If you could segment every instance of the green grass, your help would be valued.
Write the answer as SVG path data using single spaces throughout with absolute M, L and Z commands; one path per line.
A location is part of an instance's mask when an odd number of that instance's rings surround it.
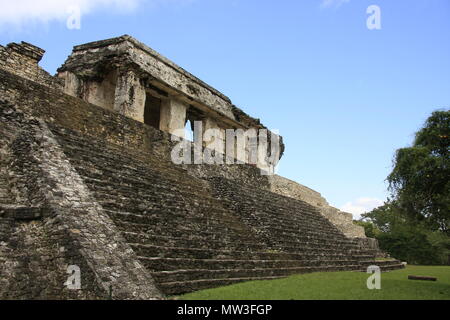
M 434 300 L 439 299 L 450 300 L 450 266 L 406 266 L 408 268 L 381 274 L 381 290 L 367 290 L 366 281 L 370 274 L 359 272 L 328 272 L 297 275 L 282 279 L 245 282 L 227 286 L 190 293 L 176 298 L 183 300 L 312 300 L 401 300 L 405 299 L 420 300 Z M 437 282 L 407 280 L 408 275 L 433 276 L 438 278 Z

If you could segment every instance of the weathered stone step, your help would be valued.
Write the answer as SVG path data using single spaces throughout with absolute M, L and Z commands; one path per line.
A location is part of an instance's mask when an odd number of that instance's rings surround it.
M 135 223 L 148 224 L 155 226 L 167 226 L 169 221 L 170 226 L 180 224 L 193 227 L 193 230 L 214 226 L 225 226 L 228 228 L 236 230 L 242 230 L 242 225 L 235 219 L 228 217 L 224 217 L 218 220 L 215 216 L 207 217 L 202 217 L 192 216 L 188 214 L 180 214 L 176 213 L 164 214 L 157 210 L 148 210 L 149 212 L 145 214 L 138 214 L 108 210 L 106 210 L 108 214 L 116 220 L 127 221 Z M 296 240 L 300 235 L 304 240 L 305 238 L 328 239 L 334 243 L 339 241 L 339 237 L 338 239 L 332 235 L 320 232 L 310 231 L 306 228 L 303 230 L 299 230 L 295 233 L 291 231 L 287 233 L 285 230 L 279 231 L 279 234 L 283 235 L 290 235 L 296 237 Z M 355 244 L 346 240 L 343 240 L 339 243 L 343 243 L 349 247 L 358 248 Z M 281 230 L 274 227 L 272 231 Z M 100 203 L 105 206 L 105 201 Z
M 240 227 L 244 227 L 248 229 L 244 224 L 240 223 L 236 217 L 219 207 L 190 205 L 182 202 L 172 202 L 160 204 L 149 203 L 144 201 L 140 203 L 127 201 L 117 198 L 116 200 L 112 199 L 105 199 L 98 201 L 103 207 L 107 211 L 118 218 L 122 216 L 127 220 L 131 219 L 137 221 L 153 223 L 153 220 L 162 219 L 168 219 L 175 223 L 181 221 L 189 221 L 193 223 L 224 224 L 229 224 L 238 223 Z M 127 218 L 124 216 L 131 216 Z
M 159 286 L 163 291 L 165 293 L 169 295 L 180 294 L 204 289 L 232 284 L 240 282 L 248 281 L 265 280 L 273 280 L 283 278 L 287 276 L 267 276 L 265 277 L 251 277 L 235 278 L 213 279 L 203 279 L 188 281 L 166 282 L 160 283 Z M 359 266 L 355 265 L 355 266 L 338 267 L 334 266 L 317 268 L 312 268 L 307 272 L 326 272 L 348 270 L 358 270 Z
M 332 270 L 337 271 L 345 270 L 350 271 L 359 271 L 361 267 L 357 264 L 338 265 L 334 264 L 330 265 L 299 267 L 269 268 L 253 268 L 249 269 L 241 268 L 221 269 L 217 270 L 203 269 L 177 270 L 170 271 L 154 272 L 151 273 L 156 280 L 161 283 L 169 283 L 190 281 L 194 279 L 200 279 L 204 280 L 209 279 L 249 278 L 261 278 L 290 276 L 290 275 Z
M 228 205 L 227 207 L 235 210 L 242 211 L 248 219 L 254 219 L 255 216 L 270 217 L 274 216 L 284 220 L 284 219 L 296 221 L 302 223 L 306 219 L 312 223 L 323 224 L 325 218 L 318 213 L 309 208 L 308 209 L 302 209 L 294 207 L 292 208 L 288 208 L 282 205 L 278 204 L 274 200 L 265 202 L 261 196 L 261 201 L 258 201 L 259 198 L 253 199 L 252 203 L 246 203 L 248 199 L 246 198 L 242 199 L 242 195 L 240 201 L 240 206 L 236 207 Z M 227 201 L 235 201 L 236 196 L 232 196 L 231 200 L 224 200 Z
M 173 237 L 154 235 L 150 235 L 139 233 L 123 231 L 122 233 L 126 240 L 130 243 L 142 244 L 159 246 L 174 247 L 182 247 L 219 250 L 222 249 L 230 250 L 232 249 L 236 250 L 240 249 L 261 251 L 262 250 L 269 250 L 266 246 L 260 243 L 230 241 L 194 238 L 194 239 L 178 237 Z
M 111 190 L 116 189 L 110 186 L 116 185 L 124 187 L 128 186 L 139 187 L 144 190 L 147 188 L 153 189 L 159 184 L 160 189 L 161 188 L 177 186 L 179 190 L 181 185 L 183 190 L 204 191 L 203 184 L 195 183 L 190 179 L 182 179 L 184 176 L 179 176 L 177 180 L 172 180 L 166 175 L 163 176 L 161 172 L 156 172 L 148 170 L 144 172 L 129 172 L 120 167 L 116 170 L 111 170 L 111 167 L 100 167 L 96 166 L 92 167 L 83 163 L 77 164 L 78 171 L 83 175 L 95 179 L 96 184 L 99 186 L 103 184 L 111 187 Z
M 246 242 L 235 240 L 236 241 L 230 240 L 227 241 L 223 240 L 214 240 L 202 238 L 194 238 L 172 237 L 124 231 L 123 234 L 129 243 L 144 244 L 149 244 L 158 246 L 177 247 L 202 248 L 217 249 L 227 249 L 234 248 L 244 250 L 270 250 L 274 248 L 262 244 L 261 242 L 257 243 Z M 325 248 L 322 243 L 314 242 L 306 242 L 301 245 L 301 247 L 316 249 L 321 249 Z M 280 250 L 292 253 L 298 252 L 299 246 L 297 243 L 297 246 L 283 246 Z M 337 245 L 332 248 L 338 253 L 348 253 L 348 248 Z
M 394 259 L 390 259 L 392 260 L 371 260 L 361 261 L 360 263 L 363 265 L 368 265 L 366 266 L 373 265 L 377 265 L 379 266 L 384 265 L 397 264 L 401 264 L 401 261 Z
M 111 183 L 107 181 L 85 176 L 84 179 L 88 184 L 91 190 L 98 194 L 98 198 L 105 199 L 111 199 L 115 200 L 119 197 L 124 197 L 128 203 L 127 206 L 132 207 L 143 207 L 143 205 L 139 206 L 140 203 L 145 201 L 148 206 L 155 205 L 161 207 L 163 203 L 171 202 L 183 204 L 184 207 L 193 206 L 199 209 L 203 208 L 207 209 L 213 206 L 217 212 L 225 212 L 228 214 L 230 213 L 222 207 L 219 201 L 211 197 L 205 192 L 199 194 L 198 190 L 190 191 L 183 189 L 179 189 L 179 186 L 170 185 L 162 186 L 162 184 L 147 182 L 147 190 L 135 185 L 131 186 Z
M 221 179 L 223 184 L 227 184 L 229 189 L 228 192 L 219 191 L 219 195 L 228 203 L 227 207 L 232 210 L 241 212 L 242 217 L 247 216 L 250 220 L 254 214 L 265 216 L 272 212 L 278 212 L 281 217 L 281 215 L 288 216 L 287 212 L 293 217 L 299 216 L 298 212 L 301 212 L 302 216 L 306 217 L 312 221 L 316 221 L 321 224 L 330 228 L 336 232 L 339 232 L 334 226 L 313 207 L 303 202 L 290 198 L 285 197 L 265 190 L 254 188 L 252 189 L 247 186 L 241 185 L 239 186 L 239 190 L 229 182 L 223 182 L 225 179 L 221 178 L 214 178 L 210 180 L 216 181 Z M 212 182 L 212 186 L 217 186 L 217 183 Z M 237 205 L 235 200 L 239 200 Z M 240 195 L 245 195 L 245 197 L 241 197 Z
M 162 235 L 169 235 L 175 234 L 183 235 L 207 231 L 211 233 L 215 233 L 224 235 L 228 234 L 237 236 L 240 235 L 243 239 L 248 237 L 249 230 L 242 228 L 242 225 L 229 223 L 225 222 L 219 223 L 211 219 L 211 221 L 206 220 L 202 223 L 196 222 L 187 216 L 185 217 L 184 221 L 180 219 L 178 220 L 168 218 L 164 219 L 164 216 L 156 217 L 146 217 L 138 216 L 133 214 L 113 213 L 109 210 L 109 215 L 115 222 L 119 221 L 145 225 L 146 229 L 149 234 Z
M 205 239 L 222 239 L 231 237 L 235 241 L 242 242 L 246 237 L 261 242 L 261 240 L 251 234 L 242 234 L 240 229 L 237 229 L 232 226 L 228 226 L 223 224 L 219 225 L 210 224 L 196 225 L 188 223 L 182 223 L 179 225 L 163 219 L 159 222 L 155 219 L 152 223 L 137 223 L 132 219 L 118 219 L 116 215 L 110 215 L 117 224 L 124 224 L 122 229 L 146 235 L 168 236 L 189 238 L 190 234 L 199 234 Z M 275 244 L 271 243 L 271 247 L 275 246 L 286 249 L 290 248 L 292 252 L 294 248 L 303 247 L 310 245 L 314 248 L 327 248 L 335 250 L 349 250 L 347 249 L 357 250 L 359 247 L 351 243 L 343 241 L 318 238 L 298 235 L 295 242 L 280 241 Z
M 306 226 L 301 229 L 295 230 L 291 228 L 287 227 L 286 228 L 278 226 L 272 225 L 262 225 L 264 226 L 257 225 L 253 225 L 247 224 L 250 226 L 254 227 L 262 231 L 265 231 L 271 234 L 275 234 L 282 237 L 292 237 L 294 238 L 299 235 L 312 237 L 318 237 L 322 239 L 329 239 L 334 241 L 336 240 L 347 241 L 350 243 L 347 238 L 346 238 L 340 234 L 336 233 L 334 234 L 315 230 Z
M 205 279 L 189 281 L 182 282 L 160 283 L 158 286 L 165 294 L 170 295 L 181 294 L 200 290 L 215 287 L 228 285 L 236 283 L 248 281 L 263 280 L 272 280 L 279 279 L 285 277 L 266 277 L 262 278 L 254 277 L 250 277 L 246 278 L 212 279 Z
M 337 233 L 335 227 L 324 224 L 316 220 L 312 220 L 308 217 L 296 212 L 296 214 L 291 214 L 290 216 L 286 216 L 281 214 L 277 214 L 277 212 L 271 211 L 269 214 L 265 213 L 255 216 L 256 222 L 263 223 L 269 225 L 283 225 L 291 226 L 291 228 L 296 227 L 302 227 L 307 224 L 308 226 L 328 232 L 333 233 Z
M 270 207 L 275 206 L 282 212 L 292 213 L 293 212 L 302 212 L 302 214 L 308 215 L 313 219 L 317 218 L 321 221 L 329 223 L 327 219 L 320 215 L 317 209 L 310 205 L 302 201 L 276 194 L 263 189 L 254 188 L 251 186 L 243 185 L 235 186 L 230 181 L 226 181 L 226 179 L 217 177 L 209 179 L 213 186 L 221 191 L 220 194 L 224 196 L 233 197 L 238 194 L 245 194 L 246 196 L 245 200 L 239 205 L 241 206 L 250 205 L 253 209 L 255 204 L 258 209 L 264 209 L 266 204 Z
M 338 230 L 327 220 L 317 212 L 315 212 L 311 209 L 308 210 L 304 209 L 302 210 L 296 207 L 290 208 L 278 203 L 273 199 L 270 201 L 264 201 L 264 195 L 254 199 L 256 200 L 251 204 L 247 204 L 239 209 L 241 215 L 244 219 L 253 220 L 257 217 L 261 217 L 260 221 L 266 221 L 272 217 L 278 218 L 280 220 L 297 222 L 301 224 L 306 221 L 313 225 L 320 225 L 333 232 L 338 232 Z M 241 199 L 241 204 L 247 200 L 245 199 Z M 257 201 L 257 199 L 261 199 L 261 201 Z
M 147 160 L 151 161 L 154 155 L 147 152 L 143 150 L 136 151 L 135 149 L 131 149 L 123 145 L 118 145 L 109 141 L 105 146 L 105 141 L 94 136 L 81 135 L 77 132 L 70 129 L 64 128 L 59 127 L 49 123 L 49 127 L 53 133 L 57 135 L 58 139 L 64 141 L 65 145 L 80 146 L 82 150 L 88 150 L 92 149 L 97 152 L 101 153 L 100 151 L 106 148 L 110 151 L 108 154 L 114 153 L 123 155 L 129 157 L 135 157 L 137 161 Z M 162 159 L 158 159 L 155 163 L 159 165 Z
M 299 260 L 248 260 L 242 259 L 238 260 L 234 259 L 201 259 L 179 258 L 144 257 L 144 256 L 139 256 L 140 261 L 151 271 L 173 271 L 183 269 L 187 270 L 194 269 L 220 270 L 223 269 L 237 269 L 242 268 L 246 269 L 271 268 L 289 268 L 312 267 L 336 265 L 354 265 L 358 264 L 358 259 L 352 259 L 335 256 L 336 257 L 331 256 L 329 259 L 323 258 L 319 259 Z M 365 259 L 368 257 L 364 257 L 361 259 Z
M 103 174 L 90 174 L 82 173 L 83 178 L 88 185 L 90 190 L 101 195 L 102 193 L 106 196 L 112 197 L 115 195 L 128 197 L 131 199 L 141 197 L 153 201 L 161 201 L 167 198 L 179 199 L 183 196 L 193 197 L 193 198 L 205 203 L 217 200 L 207 195 L 202 198 L 199 195 L 199 188 L 191 190 L 180 185 L 169 181 L 162 177 L 135 183 L 127 182 L 116 180 L 112 181 L 107 179 Z M 162 195 L 166 197 L 162 199 L 157 197 Z
M 405 267 L 401 262 L 401 261 L 394 259 L 390 260 L 368 260 L 360 261 L 361 269 L 361 271 L 366 271 L 368 267 L 374 265 L 380 267 L 381 271 L 384 272 L 395 270 L 402 269 Z
M 170 210 L 180 208 L 176 206 L 165 207 L 165 213 L 160 209 L 137 209 L 132 208 L 133 212 L 105 209 L 105 210 L 109 215 L 125 221 L 133 221 L 137 223 L 143 223 L 156 224 L 160 222 L 165 222 L 170 221 L 171 223 L 175 223 L 179 222 L 185 224 L 188 222 L 195 224 L 216 225 L 239 223 L 239 221 L 234 217 L 230 215 L 218 214 L 212 212 L 206 213 L 189 212 L 185 213 L 179 213 L 178 210 L 174 211 Z M 105 201 L 100 204 L 108 204 L 109 202 Z M 140 212 L 135 214 L 134 211 Z
M 271 228 L 265 228 L 263 229 L 257 226 L 247 225 L 250 227 L 252 227 L 260 232 L 263 237 L 264 233 L 270 240 L 273 244 L 277 243 L 292 242 L 302 242 L 306 239 L 317 240 L 322 242 L 327 245 L 332 244 L 338 242 L 344 244 L 348 244 L 349 247 L 357 247 L 355 244 L 342 237 L 333 234 L 317 232 L 311 230 L 307 231 L 297 231 L 299 232 L 285 231 L 284 229 L 275 227 Z
M 224 241 L 228 241 L 231 239 L 234 241 L 244 241 L 254 240 L 253 235 L 254 234 L 240 235 L 230 232 L 224 232 L 229 230 L 222 229 L 222 231 L 206 229 L 201 229 L 194 233 L 189 227 L 184 226 L 177 226 L 177 228 L 173 228 L 158 229 L 151 225 L 139 224 L 123 221 L 115 220 L 115 224 L 122 230 L 152 235 L 156 235 L 174 237 L 183 237 L 188 238 L 192 236 L 207 240 L 209 239 L 213 240 Z
M 185 220 L 198 223 L 219 224 L 237 224 L 241 227 L 245 227 L 236 217 L 219 207 L 206 206 L 202 207 L 198 207 L 194 205 L 185 206 L 186 202 L 173 202 L 161 204 L 155 204 L 142 201 L 131 202 L 126 199 L 115 198 L 117 199 L 104 199 L 97 202 L 102 205 L 105 210 L 118 217 L 122 216 L 127 220 L 141 221 L 144 223 L 147 221 L 152 223 L 152 220 L 159 219 L 170 219 L 174 222 L 181 220 Z M 131 216 L 127 218 L 124 216 Z
M 179 225 L 175 225 L 171 223 L 167 223 L 162 225 L 134 223 L 126 220 L 119 220 L 112 216 L 114 221 L 121 229 L 144 235 L 154 236 L 162 236 L 190 238 L 194 235 L 206 241 L 214 240 L 223 241 L 232 241 L 245 242 L 245 239 L 262 243 L 260 239 L 251 234 L 246 234 L 236 233 L 234 229 L 220 225 L 218 230 L 211 225 L 209 227 L 204 225 L 196 227 L 186 223 Z M 294 251 L 294 248 L 309 246 L 316 248 L 331 248 L 335 250 L 345 250 L 349 249 L 356 250 L 360 247 L 350 244 L 348 242 L 336 240 L 335 242 L 318 238 L 310 237 L 303 237 L 298 235 L 295 242 L 280 241 L 275 246 L 285 249 L 292 249 L 288 251 Z
M 285 236 L 281 239 L 275 239 L 272 241 L 272 245 L 280 245 L 284 246 L 293 247 L 300 245 L 306 242 L 316 243 L 317 244 L 321 244 L 325 246 L 332 246 L 336 245 L 346 247 L 350 249 L 357 249 L 360 247 L 352 243 L 347 240 L 333 239 L 328 238 L 306 236 L 300 234 L 293 236 Z
M 340 259 L 350 256 L 347 254 L 340 254 L 332 249 L 318 249 L 302 248 L 303 251 L 299 251 L 296 253 L 278 252 L 270 250 L 264 251 L 255 251 L 249 250 L 245 251 L 231 250 L 220 250 L 197 248 L 175 247 L 170 247 L 129 243 L 129 244 L 139 256 L 150 257 L 186 258 L 199 259 L 222 259 L 263 260 L 292 260 L 296 259 L 301 260 L 322 258 L 327 259 L 331 257 L 342 258 Z
M 148 190 L 148 194 L 138 193 L 122 193 L 118 190 L 109 192 L 103 191 L 93 190 L 98 199 L 102 199 L 101 202 L 115 204 L 119 207 L 123 207 L 136 210 L 141 213 L 145 213 L 156 209 L 163 210 L 169 209 L 172 207 L 184 208 L 188 210 L 197 209 L 196 212 L 203 213 L 205 217 L 214 215 L 223 217 L 230 216 L 230 212 L 222 207 L 215 199 L 202 198 L 197 194 L 173 193 L 164 193 L 159 190 Z M 125 210 L 129 212 L 131 210 Z
M 246 223 L 255 225 L 280 226 L 287 226 L 291 228 L 301 228 L 305 226 L 310 226 L 308 227 L 318 229 L 331 233 L 340 234 L 338 230 L 334 227 L 323 223 L 323 221 L 310 219 L 310 217 L 304 215 L 298 214 L 293 214 L 289 216 L 282 215 L 274 209 L 268 207 L 267 211 L 263 211 L 256 209 L 259 207 L 255 207 L 253 212 L 248 212 L 244 213 L 240 210 L 239 214 L 243 221 L 248 222 Z
M 202 239 L 202 241 L 189 239 L 183 239 L 157 236 L 145 238 L 134 233 L 127 232 L 123 235 L 130 243 L 146 245 L 151 245 L 165 247 L 182 247 L 202 249 L 224 250 L 253 251 L 282 252 L 298 254 L 306 252 L 309 253 L 325 253 L 332 252 L 336 254 L 346 255 L 350 252 L 345 248 L 336 247 L 332 249 L 327 249 L 320 245 L 316 245 L 308 243 L 305 243 L 303 247 L 284 247 L 278 250 L 258 244 L 239 241 L 234 241 L 230 240 L 226 241 L 220 241 L 207 239 Z M 355 251 L 350 254 L 358 254 L 362 252 Z
M 316 242 L 308 241 L 304 241 L 306 242 L 298 243 L 295 245 L 290 245 L 287 243 L 271 244 L 269 248 L 290 253 L 303 252 L 303 248 L 309 248 L 313 250 L 333 250 L 337 253 L 344 254 L 352 252 L 358 252 L 359 249 L 355 248 L 352 248 L 342 244 L 328 245 L 315 241 Z
M 69 144 L 65 144 L 64 148 L 67 154 L 71 155 L 71 162 L 86 170 L 108 173 L 112 177 L 116 176 L 127 177 L 133 177 L 146 176 L 153 177 L 161 172 L 164 172 L 164 177 L 169 180 L 178 181 L 180 177 L 187 175 L 187 172 L 181 168 L 175 168 L 175 166 L 168 164 L 155 166 L 156 162 L 150 162 L 150 157 L 148 163 L 140 162 L 133 156 L 128 156 L 125 154 L 120 153 L 122 157 L 120 158 L 112 156 L 113 152 L 105 152 L 104 147 L 98 151 L 90 146 L 88 149 L 75 145 Z M 188 185 L 194 186 L 196 185 L 187 179 L 179 182 Z M 100 166 L 100 164 L 105 162 L 109 164 L 109 166 Z M 97 164 L 98 162 L 99 165 L 92 166 L 92 164 Z M 125 159 L 129 160 L 131 161 L 125 161 Z
M 396 264 L 394 265 L 386 265 L 380 266 L 381 272 L 388 272 L 403 269 L 405 268 L 405 266 L 401 264 Z M 362 271 L 365 272 L 368 270 L 365 268 L 363 268 Z

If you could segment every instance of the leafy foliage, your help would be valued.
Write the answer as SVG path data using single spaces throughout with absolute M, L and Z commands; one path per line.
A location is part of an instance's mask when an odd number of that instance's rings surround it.
M 361 215 L 365 221 L 360 221 L 365 228 L 367 237 L 372 233 L 379 243 L 381 249 L 400 260 L 413 264 L 429 265 L 430 264 L 447 264 L 450 253 L 450 238 L 444 233 L 440 231 L 432 231 L 428 228 L 423 223 L 415 221 L 403 212 L 396 203 L 391 201 L 380 207 L 368 213 Z
M 412 147 L 399 149 L 396 153 L 393 172 L 387 178 L 394 197 L 407 215 L 418 221 L 423 221 L 433 230 L 440 230 L 448 233 L 450 220 L 450 111 L 435 111 L 427 121 L 424 128 L 417 133 Z
M 366 221 L 358 220 L 353 222 L 356 223 L 354 224 L 364 227 L 365 233 L 366 236 L 370 238 L 376 238 L 381 232 L 372 222 Z
M 381 249 L 388 252 L 396 258 L 415 264 L 443 264 L 450 263 L 450 236 L 449 232 L 450 212 L 450 111 L 435 111 L 427 120 L 424 127 L 416 133 L 413 146 L 397 150 L 394 161 L 394 167 L 392 172 L 387 178 L 392 196 L 384 205 L 362 215 L 362 220 L 358 223 L 365 228 L 367 236 L 371 236 L 378 239 Z

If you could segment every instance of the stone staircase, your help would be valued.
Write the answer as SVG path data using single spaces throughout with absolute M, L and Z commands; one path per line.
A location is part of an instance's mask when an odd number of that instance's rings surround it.
M 128 149 L 51 125 L 51 129 L 71 162 L 103 208 L 121 231 L 123 236 L 153 276 L 161 291 L 168 295 L 176 294 L 249 280 L 274 279 L 300 273 L 319 271 L 338 271 L 343 270 L 362 271 L 365 265 L 373 261 L 373 253 L 363 250 L 341 233 L 312 207 L 303 202 L 281 196 L 254 187 L 239 185 L 222 178 L 213 178 L 208 181 L 190 176 L 184 169 L 151 154 Z M 398 268 L 398 261 L 393 262 Z
M 313 257 L 308 259 L 308 263 L 314 265 L 323 261 L 327 261 L 329 267 L 346 265 L 352 269 L 351 263 L 358 266 L 358 270 L 365 271 L 369 265 L 379 265 L 384 272 L 402 268 L 400 261 L 394 259 L 378 261 L 374 258 L 378 250 L 361 249 L 359 242 L 348 238 L 340 231 L 314 207 L 305 202 L 301 201 L 247 185 L 237 184 L 232 181 L 218 177 L 209 179 L 214 193 L 229 209 L 239 216 L 244 223 L 257 233 L 264 235 L 269 248 L 276 251 L 299 253 L 305 256 L 311 255 Z M 329 259 L 335 257 L 341 257 L 344 259 Z

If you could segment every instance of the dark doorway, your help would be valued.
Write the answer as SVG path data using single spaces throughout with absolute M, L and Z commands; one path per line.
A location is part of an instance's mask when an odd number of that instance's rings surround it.
M 160 129 L 160 120 L 161 100 L 147 93 L 146 98 L 144 113 L 144 123 L 153 127 L 157 129 Z

